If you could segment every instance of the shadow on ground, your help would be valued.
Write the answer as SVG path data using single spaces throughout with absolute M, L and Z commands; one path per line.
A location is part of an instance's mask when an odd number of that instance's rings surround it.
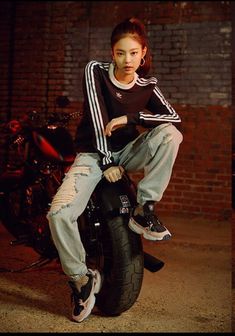
M 113 317 L 102 316 L 95 310 L 86 320 L 79 324 L 71 321 L 70 316 L 70 293 L 65 275 L 61 271 L 60 264 L 55 260 L 50 263 L 39 268 L 18 273 L 14 272 L 0 272 L 0 332 L 7 332 L 228 332 L 232 332 L 231 313 L 232 302 L 231 265 L 231 223 L 227 221 L 215 222 L 196 217 L 165 217 L 161 219 L 173 235 L 172 240 L 155 243 L 143 240 L 145 251 L 164 261 L 165 265 L 161 270 L 155 273 L 145 270 L 143 284 L 140 294 L 136 302 L 130 309 L 119 316 Z M 0 268 L 15 269 L 23 267 L 39 258 L 38 254 L 29 247 L 25 246 L 10 246 L 10 242 L 13 238 L 0 224 L 0 242 L 1 246 L 0 263 Z

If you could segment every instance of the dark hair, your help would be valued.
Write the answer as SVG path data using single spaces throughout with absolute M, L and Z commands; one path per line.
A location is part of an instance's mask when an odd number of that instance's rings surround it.
M 133 17 L 134 18 L 130 18 L 126 19 L 117 25 L 113 30 L 111 36 L 111 48 L 113 49 L 115 44 L 122 38 L 128 35 L 130 35 L 140 43 L 142 47 L 143 48 L 147 47 L 147 51 L 145 57 L 144 56 L 145 61 L 144 65 L 139 67 L 137 70 L 138 74 L 143 76 L 147 75 L 151 67 L 151 57 L 149 52 L 147 35 L 146 32 L 145 27 L 142 22 L 138 19 Z

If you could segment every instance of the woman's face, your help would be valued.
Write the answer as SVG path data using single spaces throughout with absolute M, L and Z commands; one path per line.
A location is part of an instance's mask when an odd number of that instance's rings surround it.
M 135 39 L 131 37 L 127 36 L 119 40 L 114 46 L 112 51 L 113 55 L 113 60 L 115 61 L 117 74 L 120 76 L 126 76 L 133 75 L 135 71 L 139 68 L 141 60 L 145 55 L 147 50 L 147 48 L 142 49 L 142 45 Z

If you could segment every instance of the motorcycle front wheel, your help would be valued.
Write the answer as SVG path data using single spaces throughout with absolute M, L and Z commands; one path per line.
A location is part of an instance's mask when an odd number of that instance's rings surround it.
M 103 279 L 102 287 L 96 298 L 96 304 L 100 311 L 106 315 L 112 316 L 119 315 L 130 308 L 136 301 L 139 295 L 141 288 L 143 279 L 144 267 L 143 251 L 142 242 L 140 236 L 133 232 L 128 227 L 128 218 L 124 216 L 118 216 L 108 220 L 102 224 L 99 236 L 99 241 L 96 245 L 96 252 L 92 251 L 90 259 L 88 254 L 87 262 L 88 268 L 91 264 L 91 268 L 96 268 L 101 272 Z M 87 241 L 83 241 L 85 248 Z M 87 246 L 88 251 L 92 249 Z M 81 219 L 77 222 L 85 221 Z

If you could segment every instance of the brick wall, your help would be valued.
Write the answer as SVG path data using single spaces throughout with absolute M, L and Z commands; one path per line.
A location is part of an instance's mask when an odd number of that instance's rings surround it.
M 147 27 L 153 59 L 153 74 L 157 76 L 160 89 L 182 117 L 181 130 L 184 137 L 170 183 L 159 206 L 159 211 L 171 213 L 183 213 L 198 214 L 212 218 L 229 218 L 231 211 L 231 126 L 232 122 L 231 103 L 231 40 L 232 30 L 230 1 L 185 2 L 177 1 L 116 2 L 76 1 L 14 2 L 2 1 L 0 11 L 0 64 L 2 76 L 0 78 L 0 121 L 19 116 L 23 113 L 35 109 L 44 114 L 60 110 L 55 105 L 55 98 L 60 95 L 68 96 L 72 104 L 65 110 L 71 112 L 80 109 L 82 101 L 81 79 L 84 66 L 90 59 L 110 60 L 110 34 L 115 24 L 129 16 L 136 16 L 143 20 Z M 4 164 L 4 141 L 0 138 L 0 147 L 1 153 L 0 166 Z M 136 174 L 132 176 L 137 183 L 141 175 Z M 76 126 L 74 122 L 70 127 L 73 133 Z

